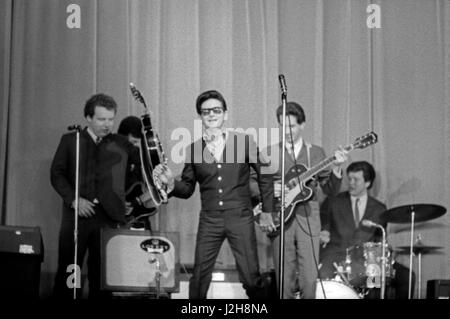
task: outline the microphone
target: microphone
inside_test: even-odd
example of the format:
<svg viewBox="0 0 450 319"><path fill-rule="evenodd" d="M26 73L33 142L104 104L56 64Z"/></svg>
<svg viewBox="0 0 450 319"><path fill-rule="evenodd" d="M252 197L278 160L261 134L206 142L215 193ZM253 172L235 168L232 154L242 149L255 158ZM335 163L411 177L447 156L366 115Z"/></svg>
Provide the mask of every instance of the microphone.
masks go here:
<svg viewBox="0 0 450 319"><path fill-rule="evenodd" d="M376 223L375 223L372 221L365 219L361 221L362 225L366 227L376 227L383 228L382 226Z"/></svg>
<svg viewBox="0 0 450 319"><path fill-rule="evenodd" d="M77 124L72 125L68 126L68 128L66 128L70 131L75 130L80 130L81 128L81 126Z"/></svg>
<svg viewBox="0 0 450 319"><path fill-rule="evenodd" d="M279 80L282 93L285 95L287 94L287 88L284 75L282 74L279 75Z"/></svg>

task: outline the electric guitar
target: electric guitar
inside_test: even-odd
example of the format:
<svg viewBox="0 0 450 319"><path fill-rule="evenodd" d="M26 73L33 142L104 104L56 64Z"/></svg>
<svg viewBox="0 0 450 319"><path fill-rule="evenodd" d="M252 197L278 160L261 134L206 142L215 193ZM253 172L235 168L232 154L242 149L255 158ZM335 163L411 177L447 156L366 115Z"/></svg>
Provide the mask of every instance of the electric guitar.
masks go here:
<svg viewBox="0 0 450 319"><path fill-rule="evenodd" d="M295 208L297 204L308 201L313 196L314 192L312 188L308 186L308 183L319 173L330 166L336 158L334 155L323 160L309 169L302 164L293 165L285 176L285 184L289 190L285 194L285 213L284 224L288 223L294 214ZM351 144L342 149L347 153L355 149L363 149L377 142L378 138L374 131L358 138ZM276 235L279 230L281 219L280 212L272 213L273 222L277 229L268 236ZM254 210L256 217L260 212L257 207ZM259 218L256 218L256 222L258 223Z"/></svg>
<svg viewBox="0 0 450 319"><path fill-rule="evenodd" d="M166 186L162 184L160 180L153 174L154 168L159 164L167 164L167 159L163 151L162 146L157 134L154 132L151 121L149 110L142 95L131 82L130 84L130 89L134 98L144 106L145 114L141 116L142 128L142 135L140 147L140 156L143 179L151 197L155 205L158 206L162 203L167 203L168 197L166 190Z"/></svg>

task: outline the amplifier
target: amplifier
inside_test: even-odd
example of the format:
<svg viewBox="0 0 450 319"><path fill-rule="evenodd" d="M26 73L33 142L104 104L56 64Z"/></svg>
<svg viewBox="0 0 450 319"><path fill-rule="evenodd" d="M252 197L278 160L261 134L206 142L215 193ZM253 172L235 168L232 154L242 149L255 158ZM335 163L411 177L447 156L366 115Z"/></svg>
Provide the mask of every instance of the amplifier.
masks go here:
<svg viewBox="0 0 450 319"><path fill-rule="evenodd" d="M20 297L33 298L39 298L39 292L41 265L44 256L42 239L39 227L11 226L0 226L0 296L8 298L16 298Z"/></svg>
<svg viewBox="0 0 450 319"><path fill-rule="evenodd" d="M101 233L101 256L102 260L101 289L116 292L156 293L159 286L159 293L171 293L179 290L179 233L175 232L165 232L153 233L149 231L145 231L122 229L103 229Z"/></svg>
<svg viewBox="0 0 450 319"><path fill-rule="evenodd" d="M450 280L428 280L427 285L427 299L450 299Z"/></svg>

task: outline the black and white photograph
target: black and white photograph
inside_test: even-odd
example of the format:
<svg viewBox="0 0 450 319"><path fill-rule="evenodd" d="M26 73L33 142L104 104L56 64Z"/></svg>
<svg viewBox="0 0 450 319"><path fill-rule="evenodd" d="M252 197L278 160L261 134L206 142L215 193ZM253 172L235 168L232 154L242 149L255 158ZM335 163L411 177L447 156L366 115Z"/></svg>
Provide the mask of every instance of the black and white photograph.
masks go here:
<svg viewBox="0 0 450 319"><path fill-rule="evenodd" d="M315 305L302 299L358 299L381 303L406 306L417 299L450 299L450 133L450 0L0 0L0 299L52 304L69 302L73 305L125 304L132 302L140 307L164 305L167 317L189 318L224 317L277 317L283 310Z"/></svg>

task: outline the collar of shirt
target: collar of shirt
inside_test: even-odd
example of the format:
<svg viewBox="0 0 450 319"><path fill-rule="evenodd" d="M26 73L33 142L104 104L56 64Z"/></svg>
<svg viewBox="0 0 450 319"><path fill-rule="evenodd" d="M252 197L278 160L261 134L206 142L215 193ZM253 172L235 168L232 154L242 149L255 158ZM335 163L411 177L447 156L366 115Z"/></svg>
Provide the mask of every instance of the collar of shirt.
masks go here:
<svg viewBox="0 0 450 319"><path fill-rule="evenodd" d="M96 145L97 143L97 139L100 139L101 142L101 138L100 138L97 136L95 134L89 126L87 129L87 131L93 140Z"/></svg>
<svg viewBox="0 0 450 319"><path fill-rule="evenodd" d="M295 142L294 145L294 149L295 159L298 156L303 145L303 138L301 138ZM292 150L292 144L287 141L286 142L286 148L289 154L291 154Z"/></svg>
<svg viewBox="0 0 450 319"><path fill-rule="evenodd" d="M227 139L228 135L228 130L224 129L221 130L222 134L220 135L215 135L209 134L205 131L203 131L202 137L204 141L208 144L209 143L219 143L222 141ZM220 138L221 135L222 135L223 138Z"/></svg>

